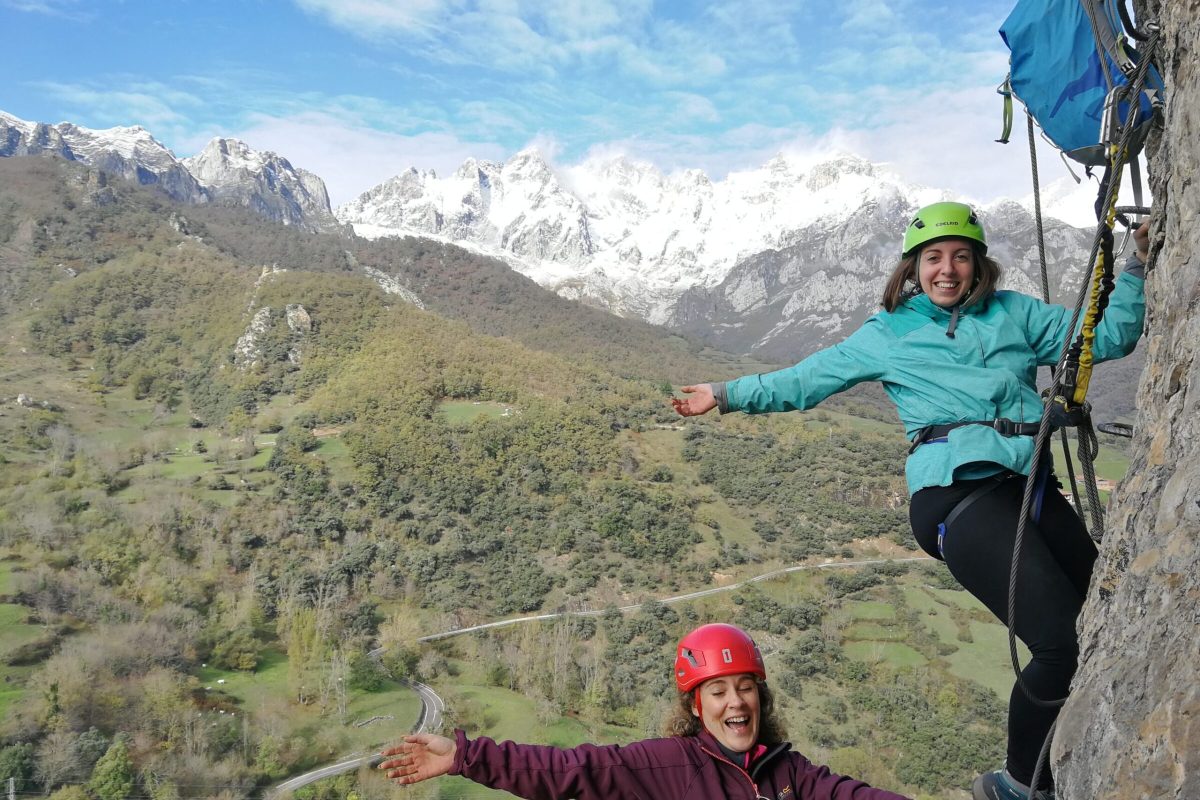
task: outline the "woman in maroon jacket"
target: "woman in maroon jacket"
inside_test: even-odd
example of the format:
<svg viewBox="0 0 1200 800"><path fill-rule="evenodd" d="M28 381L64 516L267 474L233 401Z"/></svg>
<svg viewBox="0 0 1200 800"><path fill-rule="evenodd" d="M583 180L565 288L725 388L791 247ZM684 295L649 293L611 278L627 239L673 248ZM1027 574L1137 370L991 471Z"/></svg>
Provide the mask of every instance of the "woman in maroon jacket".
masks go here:
<svg viewBox="0 0 1200 800"><path fill-rule="evenodd" d="M775 714L761 654L750 636L733 625L708 624L693 630L679 642L674 670L681 701L669 725L672 736L635 742L626 746L585 744L570 749L468 738L458 729L454 739L428 734L408 735L402 743L381 752L387 759L378 766L400 785L407 785L445 774L461 775L483 785L534 800L636 798L659 800L726 798L753 800L906 800L902 796L829 771L790 749Z"/></svg>

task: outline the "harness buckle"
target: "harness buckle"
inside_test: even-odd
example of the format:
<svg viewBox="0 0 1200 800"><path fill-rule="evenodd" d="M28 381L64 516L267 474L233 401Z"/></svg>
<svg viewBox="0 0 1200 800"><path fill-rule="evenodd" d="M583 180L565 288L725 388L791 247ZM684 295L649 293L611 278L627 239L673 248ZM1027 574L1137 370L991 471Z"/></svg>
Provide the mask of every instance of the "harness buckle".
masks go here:
<svg viewBox="0 0 1200 800"><path fill-rule="evenodd" d="M912 455L930 436L932 432L933 426L925 426L917 431L912 441L907 455Z"/></svg>
<svg viewBox="0 0 1200 800"><path fill-rule="evenodd" d="M1016 435L1017 431L1017 424L1012 420L1005 418L997 418L992 421L992 426L1001 436L1010 437Z"/></svg>

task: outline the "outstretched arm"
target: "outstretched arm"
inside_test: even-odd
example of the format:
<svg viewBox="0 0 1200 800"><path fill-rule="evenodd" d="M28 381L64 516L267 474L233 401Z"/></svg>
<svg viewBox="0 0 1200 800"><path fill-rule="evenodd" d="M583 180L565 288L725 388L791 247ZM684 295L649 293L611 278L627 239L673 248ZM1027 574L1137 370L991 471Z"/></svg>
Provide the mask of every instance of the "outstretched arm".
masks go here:
<svg viewBox="0 0 1200 800"><path fill-rule="evenodd" d="M402 742L382 752L385 757L395 756L379 765L396 784L407 785L443 775L458 775L485 786L532 800L550 800L563 797L598 800L615 797L652 797L662 800L681 800L694 777L695 764L675 739L648 740L624 746L583 744L570 749L508 742L497 743L485 736L470 741L459 729L452 739L426 734L406 735Z"/></svg>
<svg viewBox="0 0 1200 800"><path fill-rule="evenodd" d="M398 785L407 785L447 774L453 765L457 747L455 741L446 737L423 733L404 736L402 743L383 750L381 754L386 757L395 756L380 763L378 768L386 771L387 777L393 779Z"/></svg>

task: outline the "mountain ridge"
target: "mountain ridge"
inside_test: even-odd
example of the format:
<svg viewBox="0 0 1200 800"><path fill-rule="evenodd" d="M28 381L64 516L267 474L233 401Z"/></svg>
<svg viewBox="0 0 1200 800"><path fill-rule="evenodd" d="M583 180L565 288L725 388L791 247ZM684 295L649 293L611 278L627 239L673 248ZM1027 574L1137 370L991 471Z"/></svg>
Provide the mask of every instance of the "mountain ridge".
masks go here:
<svg viewBox="0 0 1200 800"><path fill-rule="evenodd" d="M683 331L716 348L778 363L792 362L837 341L874 311L882 286L896 259L896 237L913 211L923 203L953 198L948 192L909 183L886 167L845 152L826 158L780 154L758 169L735 172L716 182L697 169L665 174L652 165L622 156L593 158L570 168L558 169L529 147L504 162L468 159L448 178L411 168L332 211L322 179L274 153L255 151L239 140L215 138L197 155L179 160L141 127L89 131L66 122L55 126L25 122L0 111L0 156L51 153L96 166L143 184L157 184L172 197L188 203L233 205L305 230L333 232L348 224L364 237L415 236L456 245L495 259L560 295L614 313ZM1033 214L1016 201L1002 200L980 207L996 256L1006 268L1004 287L1039 295L1040 267ZM1087 232L1047 217L1046 249L1052 301L1072 297L1082 275L1090 243Z"/></svg>
<svg viewBox="0 0 1200 800"><path fill-rule="evenodd" d="M0 157L56 155L71 161L76 161L142 185L156 185L172 199L197 206L213 202L245 206L270 219L314 230L333 230L339 225L333 217L324 180L313 173L293 167L287 159L268 151L255 151L239 140L216 137L197 155L181 160L142 126L118 127L96 131L66 121L55 125L25 121L0 110Z"/></svg>

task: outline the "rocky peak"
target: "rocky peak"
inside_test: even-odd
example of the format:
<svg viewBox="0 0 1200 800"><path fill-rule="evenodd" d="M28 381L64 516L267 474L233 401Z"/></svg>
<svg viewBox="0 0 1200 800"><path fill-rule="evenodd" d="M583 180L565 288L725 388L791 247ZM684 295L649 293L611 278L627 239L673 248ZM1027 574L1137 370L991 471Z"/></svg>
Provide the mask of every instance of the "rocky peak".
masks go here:
<svg viewBox="0 0 1200 800"><path fill-rule="evenodd" d="M817 191L828 187L849 176L875 177L876 173L876 167L866 160L854 155L839 155L819 163L807 171L806 185L810 190Z"/></svg>
<svg viewBox="0 0 1200 800"><path fill-rule="evenodd" d="M324 182L313 173L297 169L285 158L269 151L256 151L238 139L215 138L197 155L183 160L183 164L202 184L213 199L221 202L249 207L263 215L280 222L318 229L335 226Z"/></svg>
<svg viewBox="0 0 1200 800"><path fill-rule="evenodd" d="M0 157L52 154L75 160L69 146L55 127L44 124L27 122L0 111Z"/></svg>
<svg viewBox="0 0 1200 800"><path fill-rule="evenodd" d="M20 156L52 154L97 168L116 176L145 185L157 185L174 199L190 203L203 203L209 199L198 183L167 148L140 126L92 130L66 122L53 125L26 122L0 111L0 156Z"/></svg>
<svg viewBox="0 0 1200 800"><path fill-rule="evenodd" d="M678 186L688 186L711 187L713 183L706 173L698 169L687 169L673 175L671 179L671 183Z"/></svg>
<svg viewBox="0 0 1200 800"><path fill-rule="evenodd" d="M527 148L520 151L510 158L503 166L503 173L510 178L518 178L528 181L540 183L549 183L556 182L553 170L536 148Z"/></svg>
<svg viewBox="0 0 1200 800"><path fill-rule="evenodd" d="M215 138L203 151L190 158L181 160L144 128L136 125L95 131L66 121L55 125L28 122L0 110L0 157L52 154L90 166L112 176L146 185L155 185L174 199L188 204L202 204L213 200L243 206L277 221L313 229L325 229L338 226L331 212L325 181L313 173L293 166L286 158L270 152L257 152L238 139Z"/></svg>
<svg viewBox="0 0 1200 800"><path fill-rule="evenodd" d="M489 184L492 177L499 173L502 166L493 161L480 161L469 157L453 174L456 179L474 182L484 186ZM437 177L430 171L431 177Z"/></svg>

